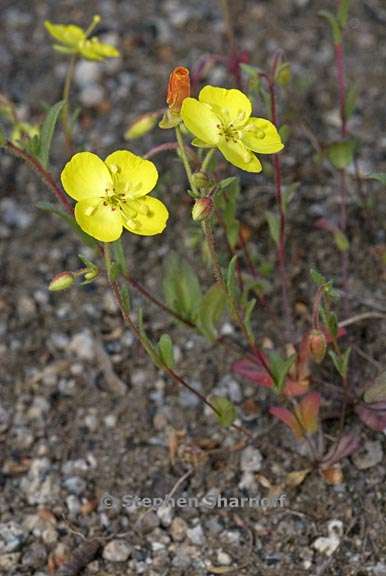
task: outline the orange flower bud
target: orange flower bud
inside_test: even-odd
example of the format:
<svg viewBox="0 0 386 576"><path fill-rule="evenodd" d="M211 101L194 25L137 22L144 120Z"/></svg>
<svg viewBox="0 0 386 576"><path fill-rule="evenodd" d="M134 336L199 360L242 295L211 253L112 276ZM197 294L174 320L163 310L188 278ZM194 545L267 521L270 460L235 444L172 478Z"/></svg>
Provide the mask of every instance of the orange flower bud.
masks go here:
<svg viewBox="0 0 386 576"><path fill-rule="evenodd" d="M184 99L190 96L190 78L189 71L186 67L179 66L172 71L169 77L167 96L167 103L170 111L175 114L179 114Z"/></svg>
<svg viewBox="0 0 386 576"><path fill-rule="evenodd" d="M327 347L325 335L319 330L312 330L308 337L308 348L311 356L316 363L321 363L325 356Z"/></svg>

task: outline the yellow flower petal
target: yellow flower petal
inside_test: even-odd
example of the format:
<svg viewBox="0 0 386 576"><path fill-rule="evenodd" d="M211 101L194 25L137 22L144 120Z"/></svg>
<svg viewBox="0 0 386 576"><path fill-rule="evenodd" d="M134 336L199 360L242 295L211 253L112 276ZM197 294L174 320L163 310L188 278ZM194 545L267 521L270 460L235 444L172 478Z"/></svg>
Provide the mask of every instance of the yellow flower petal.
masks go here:
<svg viewBox="0 0 386 576"><path fill-rule="evenodd" d="M252 117L242 131L241 136L241 140L247 147L255 152L266 154L271 154L276 153L283 149L284 146L277 130L273 123L263 118L258 118Z"/></svg>
<svg viewBox="0 0 386 576"><path fill-rule="evenodd" d="M95 154L88 152L82 152L74 155L70 161L66 165L61 174L61 181L64 189L68 195L76 200L82 200L88 198L95 198L105 195L105 190L112 187L112 177L105 163Z"/></svg>
<svg viewBox="0 0 386 576"><path fill-rule="evenodd" d="M201 140L197 138L194 138L191 143L193 146L205 148L212 148L213 146L204 142Z"/></svg>
<svg viewBox="0 0 386 576"><path fill-rule="evenodd" d="M149 236L161 233L165 228L169 214L165 205L158 199L151 197L145 197L130 203L128 211L127 209L128 218L123 220L123 226L131 232L140 235ZM130 217L132 209L136 210L137 214L135 218Z"/></svg>
<svg viewBox="0 0 386 576"><path fill-rule="evenodd" d="M119 51L111 45L99 42L95 37L85 41L79 48L79 53L85 58L89 60L102 60L106 58L119 57L120 55Z"/></svg>
<svg viewBox="0 0 386 576"><path fill-rule="evenodd" d="M261 172L262 168L261 164L257 157L244 146L240 141L236 142L229 141L227 142L224 140L218 147L221 152L228 161L237 167L243 170L256 173Z"/></svg>
<svg viewBox="0 0 386 576"><path fill-rule="evenodd" d="M199 101L210 105L213 111L222 118L226 125L232 123L234 127L241 127L246 123L252 112L252 106L248 97L239 90L235 89L226 90L225 88L215 87L208 85L201 90L199 96Z"/></svg>
<svg viewBox="0 0 386 576"><path fill-rule="evenodd" d="M60 25L54 24L49 21L45 21L44 25L49 34L57 40L62 43L70 47L75 48L85 37L85 33L83 29L78 26L74 25Z"/></svg>
<svg viewBox="0 0 386 576"><path fill-rule="evenodd" d="M86 233L100 241L107 242L111 242L116 240L122 235L122 216L119 208L113 208L109 205L105 205L102 199L96 198L88 198L77 203L75 207L75 218L78 224Z"/></svg>
<svg viewBox="0 0 386 576"><path fill-rule="evenodd" d="M220 132L218 127L220 123L219 119L207 104L204 104L193 98L188 97L183 100L181 111L181 116L185 125L192 134L210 146L216 146L220 140Z"/></svg>
<svg viewBox="0 0 386 576"><path fill-rule="evenodd" d="M156 167L153 162L144 159L127 150L119 150L106 157L105 162L113 175L114 183L128 198L139 198L149 193L156 185L158 178L158 172Z"/></svg>

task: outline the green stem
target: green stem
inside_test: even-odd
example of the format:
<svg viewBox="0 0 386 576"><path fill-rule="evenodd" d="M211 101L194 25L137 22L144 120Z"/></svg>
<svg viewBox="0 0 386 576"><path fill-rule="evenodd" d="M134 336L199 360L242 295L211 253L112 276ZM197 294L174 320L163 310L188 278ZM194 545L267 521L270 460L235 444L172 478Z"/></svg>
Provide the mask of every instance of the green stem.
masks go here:
<svg viewBox="0 0 386 576"><path fill-rule="evenodd" d="M206 173L211 160L214 154L215 150L215 148L211 148L207 153L201 166L201 172L202 172Z"/></svg>
<svg viewBox="0 0 386 576"><path fill-rule="evenodd" d="M193 176L189 161L186 152L182 134L179 126L177 124L176 129L176 136L179 150L184 167L191 189L195 195L195 196L199 197L199 193L197 188L194 183Z"/></svg>
<svg viewBox="0 0 386 576"><path fill-rule="evenodd" d="M112 281L111 274L112 259L111 258L110 248L108 244L106 242L103 247L103 251L107 276L110 283Z"/></svg>

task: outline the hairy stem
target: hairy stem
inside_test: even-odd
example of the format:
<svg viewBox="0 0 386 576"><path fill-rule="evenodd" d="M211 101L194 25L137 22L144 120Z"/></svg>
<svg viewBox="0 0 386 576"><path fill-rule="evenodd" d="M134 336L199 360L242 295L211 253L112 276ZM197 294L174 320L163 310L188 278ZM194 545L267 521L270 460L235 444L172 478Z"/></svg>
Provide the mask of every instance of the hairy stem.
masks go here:
<svg viewBox="0 0 386 576"><path fill-rule="evenodd" d="M174 142L167 142L154 147L147 152L144 156L144 158L149 159L157 155L166 151L172 150L176 150L178 147L178 143Z"/></svg>
<svg viewBox="0 0 386 576"><path fill-rule="evenodd" d="M9 153L25 161L39 177L42 181L53 193L63 207L69 214L73 215L73 209L72 205L63 191L50 174L41 164L36 158L24 150L15 145L11 142L7 141L4 146Z"/></svg>

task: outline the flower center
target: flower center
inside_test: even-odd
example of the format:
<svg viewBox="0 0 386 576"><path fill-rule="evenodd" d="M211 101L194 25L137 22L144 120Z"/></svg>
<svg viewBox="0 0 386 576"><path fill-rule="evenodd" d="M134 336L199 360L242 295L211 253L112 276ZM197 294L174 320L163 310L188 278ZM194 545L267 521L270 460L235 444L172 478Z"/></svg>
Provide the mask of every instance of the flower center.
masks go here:
<svg viewBox="0 0 386 576"><path fill-rule="evenodd" d="M233 123L231 123L226 126L222 123L218 123L220 124L217 124L217 129L218 127L220 137L224 138L227 143L231 141L231 142L236 143L239 141L240 137L239 131L234 127Z"/></svg>

